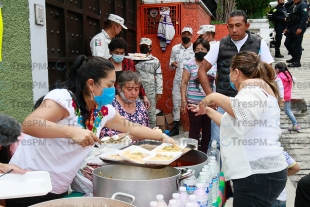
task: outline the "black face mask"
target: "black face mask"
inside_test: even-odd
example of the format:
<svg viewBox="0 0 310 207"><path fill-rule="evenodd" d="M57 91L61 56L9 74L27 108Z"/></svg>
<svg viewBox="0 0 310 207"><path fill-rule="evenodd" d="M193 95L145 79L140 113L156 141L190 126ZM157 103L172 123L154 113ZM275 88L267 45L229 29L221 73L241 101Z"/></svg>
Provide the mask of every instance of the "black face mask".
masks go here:
<svg viewBox="0 0 310 207"><path fill-rule="evenodd" d="M279 3L279 6L282 7L284 6L284 3Z"/></svg>
<svg viewBox="0 0 310 207"><path fill-rule="evenodd" d="M190 38L185 36L186 37L182 37L182 41L184 44L188 44L190 42Z"/></svg>
<svg viewBox="0 0 310 207"><path fill-rule="evenodd" d="M144 54L146 54L150 51L148 47L149 46L140 46L140 52Z"/></svg>
<svg viewBox="0 0 310 207"><path fill-rule="evenodd" d="M202 61L204 57L207 53L205 52L197 52L199 53L195 53L195 58L200 61Z"/></svg>

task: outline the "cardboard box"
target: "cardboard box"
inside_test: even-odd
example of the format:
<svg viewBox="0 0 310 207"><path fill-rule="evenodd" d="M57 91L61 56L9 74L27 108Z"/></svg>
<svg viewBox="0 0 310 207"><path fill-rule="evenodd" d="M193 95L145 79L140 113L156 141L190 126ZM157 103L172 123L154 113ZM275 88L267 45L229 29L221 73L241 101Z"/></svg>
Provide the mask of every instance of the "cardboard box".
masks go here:
<svg viewBox="0 0 310 207"><path fill-rule="evenodd" d="M165 114L161 116L156 116L156 126L158 126L162 131L167 130L172 130L173 126L173 114L171 113L167 114Z"/></svg>

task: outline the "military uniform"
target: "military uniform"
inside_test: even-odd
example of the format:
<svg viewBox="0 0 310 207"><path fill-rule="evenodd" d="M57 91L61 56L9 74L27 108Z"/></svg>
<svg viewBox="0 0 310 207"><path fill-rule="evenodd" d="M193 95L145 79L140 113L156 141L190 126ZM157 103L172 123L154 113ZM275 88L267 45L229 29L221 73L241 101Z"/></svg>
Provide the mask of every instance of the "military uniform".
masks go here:
<svg viewBox="0 0 310 207"><path fill-rule="evenodd" d="M308 5L304 2L300 1L294 5L292 11L289 15L286 22L287 22L287 27L286 27L288 31L286 34L286 39L284 44L291 55L293 59L287 60L287 62L292 64L287 65L290 67L301 67L300 61L302 53L302 42L304 33L307 27L306 22L308 18ZM296 35L296 31L299 29L303 30L302 31L299 35Z"/></svg>
<svg viewBox="0 0 310 207"><path fill-rule="evenodd" d="M92 52L92 56L98 56L103 57L107 59L109 59L111 56L108 46L112 39L109 36L103 29L102 32L93 37L90 43L90 48Z"/></svg>
<svg viewBox="0 0 310 207"><path fill-rule="evenodd" d="M146 93L146 95L149 101L150 101L151 107L148 111L149 119L149 123L152 128L156 126L156 94L162 94L163 88L163 81L161 68L159 60L155 57L151 55L147 56L153 58L152 60L145 61L141 61L137 63L135 67L137 71L140 75L142 79L142 84Z"/></svg>
<svg viewBox="0 0 310 207"><path fill-rule="evenodd" d="M172 50L170 58L170 65L169 63L170 67L172 62L177 62L179 68L175 68L171 67L171 68L176 69L175 76L173 82L172 96L173 102L173 111L174 121L179 121L180 119L181 96L180 90L182 78L183 69L183 65L187 63L190 60L194 58L195 54L193 50L193 46L191 43L191 46L187 48L183 47L183 45L181 44L176 44L172 49Z"/></svg>
<svg viewBox="0 0 310 207"><path fill-rule="evenodd" d="M274 27L275 29L276 34L275 41L275 57L279 57L281 58L285 57L280 53L280 48L282 37L283 32L286 27L285 18L289 17L284 6L281 6L277 5L273 10Z"/></svg>

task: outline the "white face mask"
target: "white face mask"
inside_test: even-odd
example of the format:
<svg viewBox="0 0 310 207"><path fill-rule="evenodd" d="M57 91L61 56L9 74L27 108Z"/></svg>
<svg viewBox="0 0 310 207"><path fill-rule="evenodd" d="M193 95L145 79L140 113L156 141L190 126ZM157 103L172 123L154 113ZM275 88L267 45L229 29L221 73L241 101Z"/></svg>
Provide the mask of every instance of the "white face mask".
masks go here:
<svg viewBox="0 0 310 207"><path fill-rule="evenodd" d="M125 103L130 104L134 103L134 101L128 100L123 93L124 92L120 92L119 94L121 98Z"/></svg>

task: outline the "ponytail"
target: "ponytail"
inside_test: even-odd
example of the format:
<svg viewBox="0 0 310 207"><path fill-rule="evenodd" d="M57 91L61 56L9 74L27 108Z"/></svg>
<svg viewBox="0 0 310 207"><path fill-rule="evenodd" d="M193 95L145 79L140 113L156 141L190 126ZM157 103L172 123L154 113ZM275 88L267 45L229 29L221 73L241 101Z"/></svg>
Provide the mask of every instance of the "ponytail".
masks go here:
<svg viewBox="0 0 310 207"><path fill-rule="evenodd" d="M281 62L280 62L275 65L275 69L278 69L279 71L279 73L284 73L284 74L290 83L290 81L291 79L294 84L294 82L293 78L289 70L288 69L287 65L285 63ZM289 73L290 77L287 75L287 71Z"/></svg>

